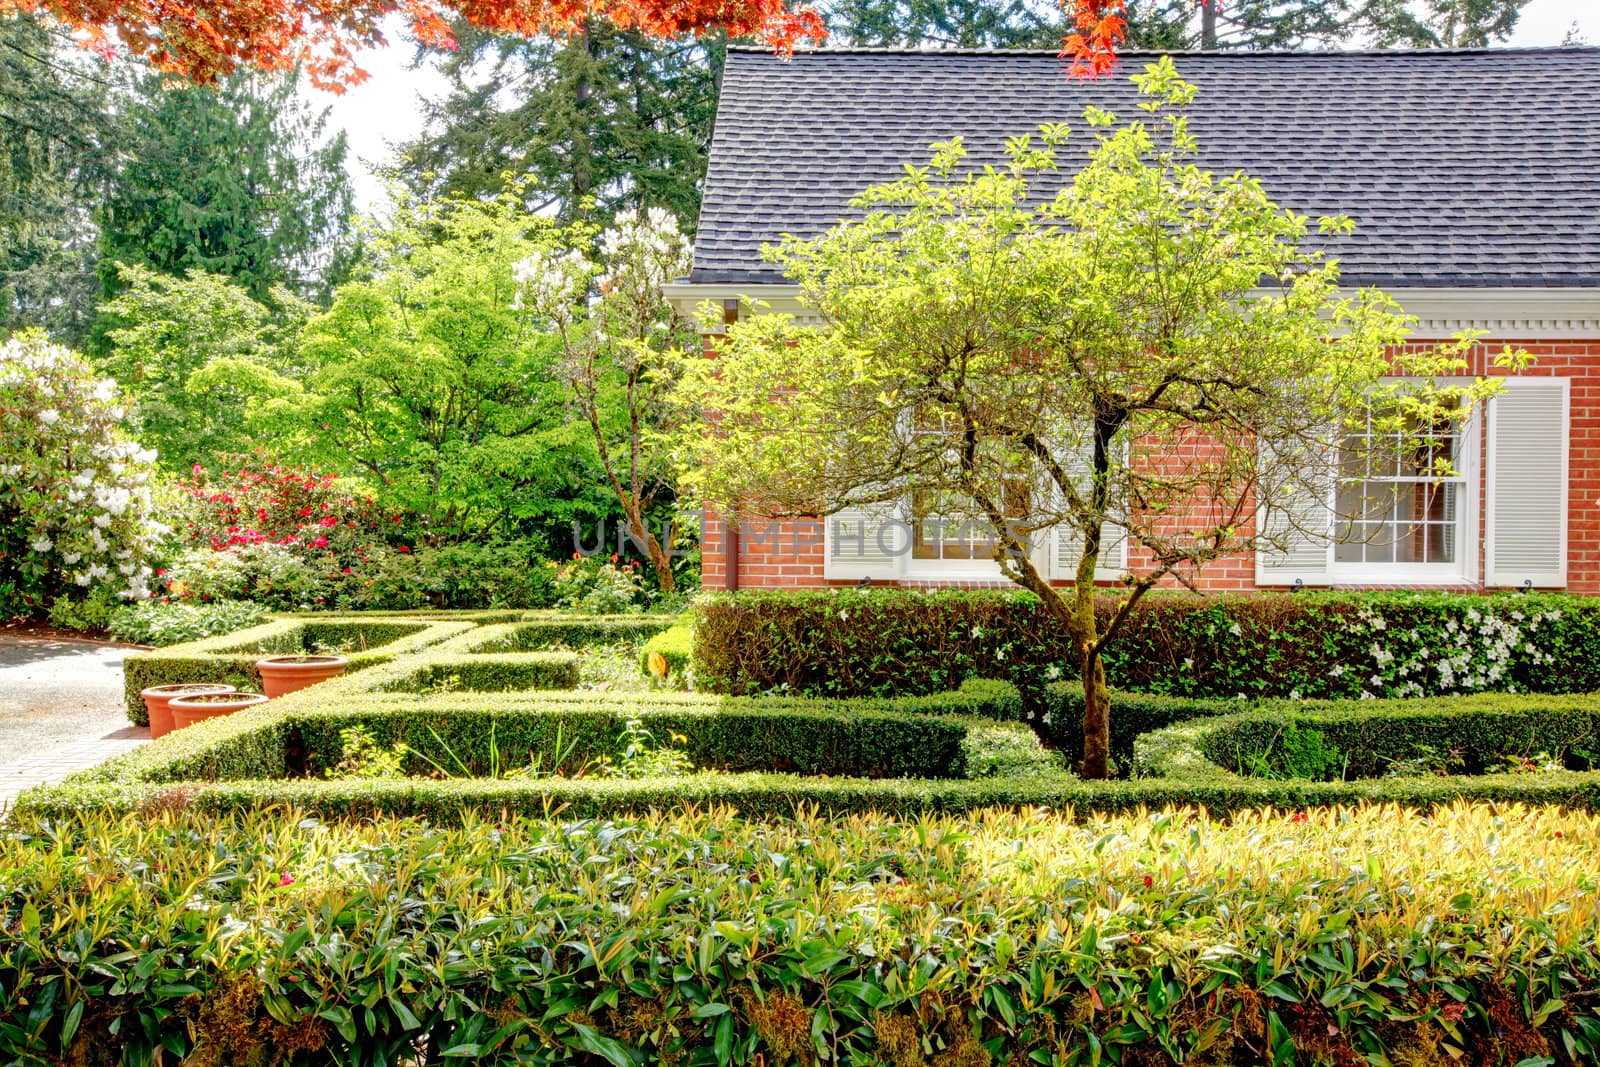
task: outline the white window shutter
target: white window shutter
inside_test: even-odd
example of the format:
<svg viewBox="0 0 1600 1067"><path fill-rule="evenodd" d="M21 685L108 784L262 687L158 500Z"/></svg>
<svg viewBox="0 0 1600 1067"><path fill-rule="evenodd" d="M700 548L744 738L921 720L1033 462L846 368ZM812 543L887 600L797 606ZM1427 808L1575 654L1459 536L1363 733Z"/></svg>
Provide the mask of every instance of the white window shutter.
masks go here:
<svg viewBox="0 0 1600 1067"><path fill-rule="evenodd" d="M841 509L825 519L824 544L824 578L831 580L897 580L904 575L906 562L911 553L912 526L901 516L901 509L893 502Z"/></svg>
<svg viewBox="0 0 1600 1067"><path fill-rule="evenodd" d="M1489 586L1516 587L1531 582L1534 587L1563 587L1566 583L1567 510L1570 415L1570 393L1568 379L1552 378L1507 378L1504 391L1488 400L1488 438L1486 492L1485 581Z"/></svg>
<svg viewBox="0 0 1600 1067"><path fill-rule="evenodd" d="M1275 494L1274 506L1258 508L1256 520L1265 537L1282 539L1283 547L1263 546L1257 553L1254 582L1259 586L1327 585L1332 546L1330 538L1333 528L1333 470L1329 467L1326 482L1317 477ZM1269 461L1264 476L1271 477ZM1309 447L1308 443L1299 443L1296 447Z"/></svg>
<svg viewBox="0 0 1600 1067"><path fill-rule="evenodd" d="M1061 523L1050 531L1049 577L1059 581L1075 581L1082 552L1083 540L1079 530L1070 523ZM1101 526L1101 547L1096 563L1096 581L1113 581L1120 577L1127 569L1127 541L1125 529L1108 521ZM1087 496L1091 489L1091 445L1086 444L1066 457L1071 463L1070 475L1079 494ZM1052 486L1052 492L1059 499L1060 490Z"/></svg>

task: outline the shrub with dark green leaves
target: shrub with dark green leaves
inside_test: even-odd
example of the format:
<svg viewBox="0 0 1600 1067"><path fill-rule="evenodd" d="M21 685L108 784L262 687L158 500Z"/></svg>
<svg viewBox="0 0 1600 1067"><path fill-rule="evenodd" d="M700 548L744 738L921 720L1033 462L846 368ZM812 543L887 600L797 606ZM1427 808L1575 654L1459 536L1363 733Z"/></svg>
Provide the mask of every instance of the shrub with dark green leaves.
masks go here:
<svg viewBox="0 0 1600 1067"><path fill-rule="evenodd" d="M1183 810L1103 820L1008 812L904 820L878 814L749 822L722 808L609 823L496 816L445 827L423 820L323 823L289 809L217 817L169 806L122 819L98 813L60 820L14 819L0 845L0 1060L9 1063L359 1064L386 1067L417 1063L818 1065L1155 1064L1275 1065L1596 1063L1600 1056L1600 913L1592 906L1600 824L1593 814L1455 804L1427 814L1384 807L1246 814L1224 822Z"/></svg>
<svg viewBox="0 0 1600 1067"><path fill-rule="evenodd" d="M1476 692L1583 692L1600 690L1600 600L1557 594L1472 595L1397 591L1377 593L1263 593L1210 597L1161 592L1144 598L1106 649L1107 678L1119 689L1191 697L1359 698L1424 696ZM695 660L697 685L734 694L777 690L816 695L884 695L937 690L971 673L1011 680L1034 702L1042 685L1072 668L1069 651L1049 642L1038 599L1021 591L763 590L710 594L697 601ZM1103 616L1115 609L1110 593L1098 607Z"/></svg>

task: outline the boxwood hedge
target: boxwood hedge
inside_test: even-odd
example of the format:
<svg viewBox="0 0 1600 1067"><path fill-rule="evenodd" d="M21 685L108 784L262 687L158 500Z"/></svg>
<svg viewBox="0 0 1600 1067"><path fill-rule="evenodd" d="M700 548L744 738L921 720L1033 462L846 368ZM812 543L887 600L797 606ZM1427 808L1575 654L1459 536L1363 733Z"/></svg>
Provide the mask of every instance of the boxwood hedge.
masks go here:
<svg viewBox="0 0 1600 1067"><path fill-rule="evenodd" d="M1372 593L1309 592L1200 597L1163 591L1144 598L1106 651L1110 684L1124 690L1204 698L1254 697L1339 698L1428 696L1479 691L1584 692L1600 690L1600 599L1554 594L1472 595L1399 591ZM852 589L848 590L757 590L709 594L697 600L694 659L698 686L731 694L783 690L825 696L889 695L942 689L972 673L1011 680L1035 703L1041 685L1071 666L1067 650L1052 643L1038 598L1021 591ZM1099 605L1102 618L1115 609L1115 595L1109 592Z"/></svg>
<svg viewBox="0 0 1600 1067"><path fill-rule="evenodd" d="M1571 769L1527 774L1477 774L1500 757L1546 747L1570 756L1588 751L1597 697L1493 694L1414 701L1297 702L1118 693L1114 699L1113 752L1135 778L1087 783L1069 774L1082 700L1070 680L1033 687L1038 726L1061 750L1050 754L1018 720L1025 717L1025 697L1009 682L971 678L947 692L870 698L738 697L700 693L618 693L533 688L571 682L573 653L537 650L546 642L529 625L566 627L560 643L579 648L646 620L521 620L505 623L384 618L358 620L368 644L362 669L251 711L186 730L18 801L27 810L60 814L98 805L124 810L176 805L227 810L290 802L327 814L421 814L453 820L468 811L567 812L596 817L684 803L727 802L749 812L788 813L812 804L830 811L953 811L1000 804L1114 811L1174 803L1202 803L1218 811L1268 804L1302 806L1388 799L1426 806L1461 797L1594 806L1600 802L1600 772ZM480 769L499 754L549 753L576 739L590 755L612 755L629 717L664 735L681 734L699 764L722 772L652 780L580 778L330 781L309 777L339 759L342 729L361 724L380 742L444 743L467 765ZM1247 775L1253 753L1270 752L1291 725L1318 735L1345 757L1333 781ZM305 646L304 620L291 619L223 640L167 650L175 662L229 665L266 649ZM1441 752L1469 748L1449 776L1370 777L1425 748Z"/></svg>
<svg viewBox="0 0 1600 1067"><path fill-rule="evenodd" d="M152 686L190 682L232 683L241 690L260 691L260 679L255 664L261 657L314 651L322 647L334 648L349 659L349 672L358 672L472 630L475 624L467 620L396 619L388 616L322 616L314 620L301 617L279 618L250 629L145 653L132 653L124 658L125 698L129 720L140 726L149 721L139 691Z"/></svg>

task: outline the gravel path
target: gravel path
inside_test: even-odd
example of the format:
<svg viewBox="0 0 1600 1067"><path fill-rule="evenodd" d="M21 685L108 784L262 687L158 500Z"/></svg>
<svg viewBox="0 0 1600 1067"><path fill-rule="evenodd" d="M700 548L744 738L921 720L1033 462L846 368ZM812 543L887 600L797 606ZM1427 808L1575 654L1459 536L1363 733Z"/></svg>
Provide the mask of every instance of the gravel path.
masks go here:
<svg viewBox="0 0 1600 1067"><path fill-rule="evenodd" d="M24 789L99 762L148 740L148 729L129 725L122 702L122 659L129 649L99 642L28 636L0 636L0 803L7 803Z"/></svg>

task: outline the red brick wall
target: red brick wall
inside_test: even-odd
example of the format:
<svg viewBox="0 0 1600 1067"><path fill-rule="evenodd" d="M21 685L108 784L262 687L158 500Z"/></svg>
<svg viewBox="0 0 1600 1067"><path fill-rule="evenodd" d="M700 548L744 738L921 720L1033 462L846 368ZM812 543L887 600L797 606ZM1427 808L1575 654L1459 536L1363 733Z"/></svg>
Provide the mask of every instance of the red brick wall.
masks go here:
<svg viewBox="0 0 1600 1067"><path fill-rule="evenodd" d="M1586 341L1511 341L1512 347L1526 349L1537 361L1524 375L1570 377L1572 421L1569 444L1568 558L1568 592L1600 595L1600 339ZM749 523L741 536L737 582L740 588L779 587L824 587L830 584L825 578L820 524L802 520L777 523ZM1254 558L1241 556L1217 561L1192 578L1199 589L1217 592L1253 590L1255 569ZM702 559L704 585L708 589L728 589L725 526L716 516L705 520ZM1490 364L1508 342L1488 340L1471 352L1469 374L1502 374ZM1477 573L1483 573L1484 455L1478 456ZM1137 571L1142 560L1138 545L1129 548L1129 566ZM924 587L932 583L923 580L904 584ZM992 583L951 582L967 586Z"/></svg>

